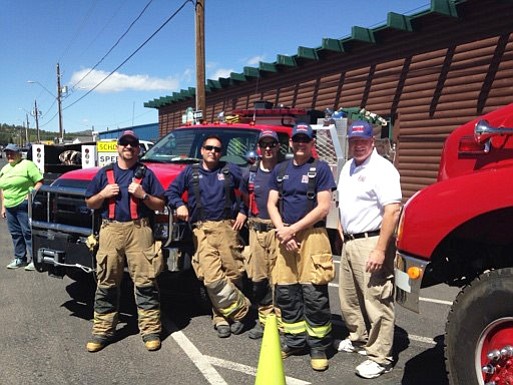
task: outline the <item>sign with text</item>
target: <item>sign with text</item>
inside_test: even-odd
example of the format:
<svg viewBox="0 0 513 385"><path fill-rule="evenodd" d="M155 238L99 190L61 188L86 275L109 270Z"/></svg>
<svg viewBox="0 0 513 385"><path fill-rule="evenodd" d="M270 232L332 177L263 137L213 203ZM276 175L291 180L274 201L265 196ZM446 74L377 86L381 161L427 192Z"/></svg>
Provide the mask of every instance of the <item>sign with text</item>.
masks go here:
<svg viewBox="0 0 513 385"><path fill-rule="evenodd" d="M117 140L110 141L101 141L97 142L96 149L97 147L98 166L101 167L111 163L116 162L118 154L117 151Z"/></svg>

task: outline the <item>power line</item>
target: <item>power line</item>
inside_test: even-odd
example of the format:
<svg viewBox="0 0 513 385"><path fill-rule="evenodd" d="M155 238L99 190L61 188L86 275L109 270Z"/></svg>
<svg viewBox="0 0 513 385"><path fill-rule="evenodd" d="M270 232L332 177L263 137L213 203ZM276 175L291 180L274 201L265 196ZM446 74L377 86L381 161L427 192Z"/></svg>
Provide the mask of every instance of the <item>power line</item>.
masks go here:
<svg viewBox="0 0 513 385"><path fill-rule="evenodd" d="M96 6L98 0L95 0L91 5L91 6L86 14L83 19L81 24L77 29L74 35L68 44L58 61L62 61L62 57L67 54L71 46L76 40L81 31L85 26L93 11Z"/></svg>
<svg viewBox="0 0 513 385"><path fill-rule="evenodd" d="M186 4L190 2L194 4L193 0L186 0L162 25L149 37L130 55L119 65L113 70L103 79L97 84L92 88L86 92L83 96L76 100L72 103L64 108L64 110L71 107L83 99L87 96L98 87L111 76L120 68L125 64L141 49L166 25L184 8Z"/></svg>
<svg viewBox="0 0 513 385"><path fill-rule="evenodd" d="M135 24L142 16L149 6L153 1L154 0L149 0L149 1L143 9L136 18L129 26L127 30L120 36L116 42L98 62L91 68L89 70L83 77L72 86L72 89L76 89L74 88L87 77L92 71L98 67L98 65L102 63L103 61L114 49L128 33Z"/></svg>
<svg viewBox="0 0 513 385"><path fill-rule="evenodd" d="M125 1L125 3L121 3L119 6L110 17L109 19L104 25L97 33L95 36L87 46L82 50L82 54L88 51L91 47L98 39L104 32L118 14L123 7L126 3Z"/></svg>

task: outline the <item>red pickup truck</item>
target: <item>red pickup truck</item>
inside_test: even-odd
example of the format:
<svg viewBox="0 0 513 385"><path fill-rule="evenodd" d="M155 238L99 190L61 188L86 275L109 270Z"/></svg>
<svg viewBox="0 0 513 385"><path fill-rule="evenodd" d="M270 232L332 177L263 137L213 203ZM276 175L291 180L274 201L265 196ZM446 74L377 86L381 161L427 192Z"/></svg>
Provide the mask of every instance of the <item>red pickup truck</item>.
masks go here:
<svg viewBox="0 0 513 385"><path fill-rule="evenodd" d="M445 357L449 380L451 385L500 385L513 384L513 103L465 124L453 131L446 141L443 149L437 182L414 195L404 204L398 228L396 266L396 301L410 310L419 312L419 296L421 288L443 283L462 288L451 308L446 325L445 344Z"/></svg>

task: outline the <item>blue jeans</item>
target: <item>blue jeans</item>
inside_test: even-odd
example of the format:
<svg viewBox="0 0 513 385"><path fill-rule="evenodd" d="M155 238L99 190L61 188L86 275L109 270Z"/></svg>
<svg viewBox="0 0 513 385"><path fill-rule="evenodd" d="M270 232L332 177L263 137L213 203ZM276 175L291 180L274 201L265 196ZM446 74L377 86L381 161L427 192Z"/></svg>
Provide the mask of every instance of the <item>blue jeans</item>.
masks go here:
<svg viewBox="0 0 513 385"><path fill-rule="evenodd" d="M8 228L12 237L14 248L14 258L31 261L32 259L32 250L31 229L29 225L28 210L28 201L25 200L17 206L10 208L6 208L6 216ZM28 252L28 259L27 256L27 250Z"/></svg>

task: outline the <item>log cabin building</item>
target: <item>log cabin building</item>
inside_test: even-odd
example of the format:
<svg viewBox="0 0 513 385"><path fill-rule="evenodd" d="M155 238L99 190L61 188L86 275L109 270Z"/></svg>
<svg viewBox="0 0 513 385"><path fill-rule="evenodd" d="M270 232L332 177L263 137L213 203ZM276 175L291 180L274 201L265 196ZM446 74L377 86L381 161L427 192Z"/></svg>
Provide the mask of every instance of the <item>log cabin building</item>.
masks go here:
<svg viewBox="0 0 513 385"><path fill-rule="evenodd" d="M296 56L277 55L275 63L260 62L258 67L244 67L242 73L231 73L230 77L207 81L205 119L213 121L219 112L252 107L255 101L263 100L293 108L305 108L318 110L361 107L387 118L390 122L390 130L385 133L397 145L395 163L401 175L403 194L406 199L420 189L436 181L441 151L445 139L452 130L466 122L513 101L513 0L431 0L430 8L413 15L388 13L386 24L372 29L352 26L351 36L342 39L324 38L318 48L299 47ZM146 107L158 109L160 136L164 135L181 124L184 111L195 104L195 88L190 88L145 103Z"/></svg>

